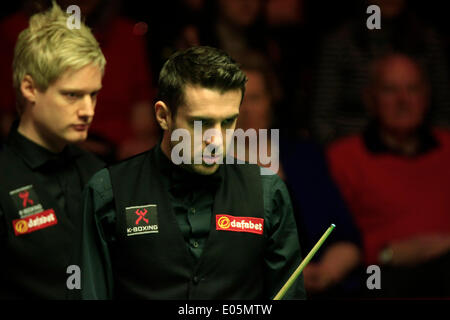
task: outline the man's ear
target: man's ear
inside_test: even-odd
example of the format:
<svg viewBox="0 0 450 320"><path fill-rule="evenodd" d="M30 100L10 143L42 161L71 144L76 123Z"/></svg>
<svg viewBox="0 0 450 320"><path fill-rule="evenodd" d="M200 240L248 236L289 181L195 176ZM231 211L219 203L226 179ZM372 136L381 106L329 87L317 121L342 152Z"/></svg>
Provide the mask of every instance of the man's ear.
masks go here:
<svg viewBox="0 0 450 320"><path fill-rule="evenodd" d="M34 81L30 75L25 75L21 82L21 84L20 89L22 94L26 101L32 104L36 103L36 95L38 90Z"/></svg>
<svg viewBox="0 0 450 320"><path fill-rule="evenodd" d="M157 101L154 106L156 119L158 123L163 130L167 130L172 127L172 116L170 110L166 104L162 101Z"/></svg>

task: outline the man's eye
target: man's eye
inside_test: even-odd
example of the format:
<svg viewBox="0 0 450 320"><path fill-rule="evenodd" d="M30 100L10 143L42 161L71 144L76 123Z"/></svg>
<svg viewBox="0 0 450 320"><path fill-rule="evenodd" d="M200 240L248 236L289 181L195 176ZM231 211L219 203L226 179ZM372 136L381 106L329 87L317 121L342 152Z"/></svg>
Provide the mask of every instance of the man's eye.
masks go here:
<svg viewBox="0 0 450 320"><path fill-rule="evenodd" d="M195 120L191 122L193 127L196 125L201 125L203 127L207 127L211 125L213 123L207 120Z"/></svg>
<svg viewBox="0 0 450 320"><path fill-rule="evenodd" d="M71 99L75 99L79 97L80 95L76 93L70 92L66 93L64 95L69 98Z"/></svg>
<svg viewBox="0 0 450 320"><path fill-rule="evenodd" d="M233 124L235 120L235 118L229 118L231 119L227 119L222 122L222 123L224 126L228 126Z"/></svg>

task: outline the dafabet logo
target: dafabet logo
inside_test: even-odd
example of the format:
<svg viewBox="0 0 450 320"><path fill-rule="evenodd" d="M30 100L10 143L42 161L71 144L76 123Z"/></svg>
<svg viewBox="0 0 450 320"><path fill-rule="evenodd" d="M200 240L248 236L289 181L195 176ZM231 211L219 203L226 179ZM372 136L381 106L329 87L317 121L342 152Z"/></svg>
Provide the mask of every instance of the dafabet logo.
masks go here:
<svg viewBox="0 0 450 320"><path fill-rule="evenodd" d="M216 215L216 230L221 231L247 232L257 234L263 234L264 222L264 218L248 217L239 217L228 215L222 214L218 214L220 215Z"/></svg>

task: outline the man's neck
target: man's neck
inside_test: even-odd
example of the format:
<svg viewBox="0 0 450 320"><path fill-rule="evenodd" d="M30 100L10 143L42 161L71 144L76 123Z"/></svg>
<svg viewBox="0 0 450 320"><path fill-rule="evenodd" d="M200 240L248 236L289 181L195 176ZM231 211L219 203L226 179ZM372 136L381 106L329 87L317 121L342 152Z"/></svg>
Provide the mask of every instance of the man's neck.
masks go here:
<svg viewBox="0 0 450 320"><path fill-rule="evenodd" d="M171 157L170 140L170 137L167 130L165 132L164 130L162 141L161 139L161 144L160 146L163 153L170 161Z"/></svg>
<svg viewBox="0 0 450 320"><path fill-rule="evenodd" d="M380 135L381 139L386 146L390 149L399 153L406 156L411 156L417 154L420 147L420 140L419 136L417 132L403 133L380 129Z"/></svg>
<svg viewBox="0 0 450 320"><path fill-rule="evenodd" d="M44 134L40 132L32 122L27 120L26 116L22 116L17 130L22 135L33 142L46 149L54 153L58 153L62 151L67 144L62 143L58 143L54 138L53 141Z"/></svg>

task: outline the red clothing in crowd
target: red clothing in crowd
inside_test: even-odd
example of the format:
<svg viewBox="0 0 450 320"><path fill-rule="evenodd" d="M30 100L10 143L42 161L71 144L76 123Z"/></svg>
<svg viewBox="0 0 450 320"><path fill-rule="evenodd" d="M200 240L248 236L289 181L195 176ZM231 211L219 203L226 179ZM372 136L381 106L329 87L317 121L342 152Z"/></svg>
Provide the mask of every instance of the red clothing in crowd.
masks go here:
<svg viewBox="0 0 450 320"><path fill-rule="evenodd" d="M349 207L360 230L365 251L365 263L370 264L376 264L381 250L391 241L405 239L419 234L440 233L450 234L450 132L442 130L434 130L433 135L438 145L423 154L412 157L406 157L387 152L374 153L369 151L365 142L363 136L353 136L339 140L330 146L327 153L330 169Z"/></svg>
<svg viewBox="0 0 450 320"><path fill-rule="evenodd" d="M129 119L132 107L137 103L144 101L152 103L153 92L146 46L144 36L138 33L133 22L121 17L116 17L100 31L93 30L102 50L107 62L101 90L97 103L94 120L89 133L99 134L118 144L129 138L131 131ZM0 36L2 40L2 50L0 50L0 112L13 112L15 107L15 97L12 85L12 66L14 47L19 33L28 26L28 16L22 11L8 17L0 23Z"/></svg>

